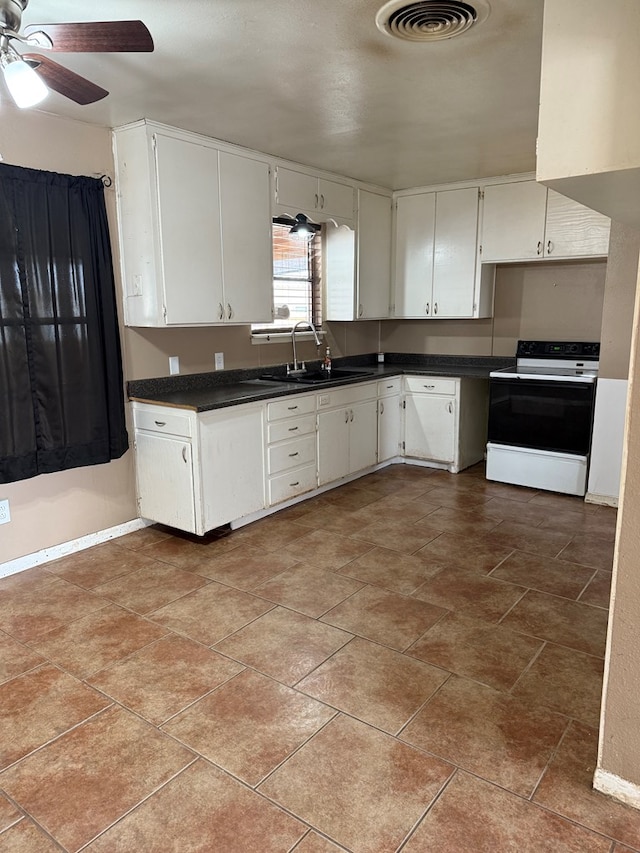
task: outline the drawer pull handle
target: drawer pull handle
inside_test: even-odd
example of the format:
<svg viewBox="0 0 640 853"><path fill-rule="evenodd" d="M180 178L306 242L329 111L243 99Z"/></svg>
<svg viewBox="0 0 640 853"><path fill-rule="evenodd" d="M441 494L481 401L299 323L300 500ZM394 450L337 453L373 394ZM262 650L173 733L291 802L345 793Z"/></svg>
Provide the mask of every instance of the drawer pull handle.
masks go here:
<svg viewBox="0 0 640 853"><path fill-rule="evenodd" d="M299 485L300 483L299 481L295 481L297 482L290 483L290 487L294 487Z"/></svg>
<svg viewBox="0 0 640 853"><path fill-rule="evenodd" d="M386 388L389 389L393 389L394 386L392 385L387 385Z"/></svg>
<svg viewBox="0 0 640 853"><path fill-rule="evenodd" d="M166 422L163 422L156 420L153 422L159 427L164 427L166 424Z"/></svg>
<svg viewBox="0 0 640 853"><path fill-rule="evenodd" d="M293 452L295 453L290 453L289 456L291 458L295 457L299 455L299 452Z"/></svg>
<svg viewBox="0 0 640 853"><path fill-rule="evenodd" d="M187 463L187 459L186 446L183 446L182 451L182 457L185 464Z"/></svg>
<svg viewBox="0 0 640 853"><path fill-rule="evenodd" d="M435 389L436 386L434 385L424 385L425 388L429 390L431 390Z"/></svg>
<svg viewBox="0 0 640 853"><path fill-rule="evenodd" d="M300 428L297 426L291 428L289 428L288 431L296 431Z"/></svg>
<svg viewBox="0 0 640 853"><path fill-rule="evenodd" d="M298 407L296 404L295 406L290 406L286 408L290 411L292 411L298 409Z"/></svg>

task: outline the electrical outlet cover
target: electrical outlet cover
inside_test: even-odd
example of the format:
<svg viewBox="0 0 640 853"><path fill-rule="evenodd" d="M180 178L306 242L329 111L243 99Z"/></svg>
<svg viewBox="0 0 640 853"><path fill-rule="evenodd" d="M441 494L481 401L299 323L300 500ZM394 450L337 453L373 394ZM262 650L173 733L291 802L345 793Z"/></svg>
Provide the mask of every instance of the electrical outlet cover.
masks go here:
<svg viewBox="0 0 640 853"><path fill-rule="evenodd" d="M0 499L0 524L8 523L11 519L8 499Z"/></svg>
<svg viewBox="0 0 640 853"><path fill-rule="evenodd" d="M216 352L215 355L215 370L224 370L224 352Z"/></svg>

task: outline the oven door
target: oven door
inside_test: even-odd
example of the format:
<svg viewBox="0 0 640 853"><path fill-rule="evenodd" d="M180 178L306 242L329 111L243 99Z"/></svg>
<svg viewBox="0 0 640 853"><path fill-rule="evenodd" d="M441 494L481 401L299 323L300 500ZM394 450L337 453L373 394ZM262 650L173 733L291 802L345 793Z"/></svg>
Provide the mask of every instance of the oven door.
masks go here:
<svg viewBox="0 0 640 853"><path fill-rule="evenodd" d="M586 456L590 448L595 392L595 382L553 381L538 379L491 377L488 440L493 443Z"/></svg>

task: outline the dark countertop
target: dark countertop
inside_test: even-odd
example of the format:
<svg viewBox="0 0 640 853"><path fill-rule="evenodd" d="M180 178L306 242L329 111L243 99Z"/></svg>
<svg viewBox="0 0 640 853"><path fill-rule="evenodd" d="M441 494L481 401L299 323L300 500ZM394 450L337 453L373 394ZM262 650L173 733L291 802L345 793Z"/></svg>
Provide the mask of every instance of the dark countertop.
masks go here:
<svg viewBox="0 0 640 853"><path fill-rule="evenodd" d="M377 354L372 354L333 359L333 367L358 370L359 376L336 378L319 383L300 383L259 380L265 373L285 375L285 367L258 368L172 376L130 381L128 385L128 395L131 400L186 409L201 412L295 394L315 392L325 388L334 388L364 381L409 374L488 379L490 371L515 364L515 358L386 353L384 364L377 363ZM318 369L319 362L308 362L308 370Z"/></svg>

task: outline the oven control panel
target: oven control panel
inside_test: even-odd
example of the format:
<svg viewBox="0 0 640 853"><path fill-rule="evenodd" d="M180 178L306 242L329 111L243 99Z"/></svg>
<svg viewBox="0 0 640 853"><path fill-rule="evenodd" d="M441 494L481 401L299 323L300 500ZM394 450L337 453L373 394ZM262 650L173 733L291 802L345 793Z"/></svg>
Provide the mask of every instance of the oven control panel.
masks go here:
<svg viewBox="0 0 640 853"><path fill-rule="evenodd" d="M547 341L529 341L519 340L516 354L518 358L539 358L599 360L600 342L569 342Z"/></svg>

